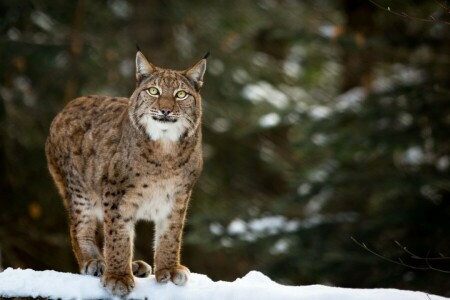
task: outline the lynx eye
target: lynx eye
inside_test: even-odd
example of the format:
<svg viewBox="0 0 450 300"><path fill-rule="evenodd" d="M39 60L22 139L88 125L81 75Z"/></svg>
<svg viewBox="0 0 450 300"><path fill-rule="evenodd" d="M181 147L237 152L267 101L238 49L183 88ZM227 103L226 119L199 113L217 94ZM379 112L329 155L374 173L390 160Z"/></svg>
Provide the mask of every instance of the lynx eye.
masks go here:
<svg viewBox="0 0 450 300"><path fill-rule="evenodd" d="M183 99L187 98L188 94L185 91L181 90L177 92L176 95L175 95L178 100L185 100Z"/></svg>
<svg viewBox="0 0 450 300"><path fill-rule="evenodd" d="M155 87L151 87L145 91L151 96L158 96L160 94L158 89Z"/></svg>

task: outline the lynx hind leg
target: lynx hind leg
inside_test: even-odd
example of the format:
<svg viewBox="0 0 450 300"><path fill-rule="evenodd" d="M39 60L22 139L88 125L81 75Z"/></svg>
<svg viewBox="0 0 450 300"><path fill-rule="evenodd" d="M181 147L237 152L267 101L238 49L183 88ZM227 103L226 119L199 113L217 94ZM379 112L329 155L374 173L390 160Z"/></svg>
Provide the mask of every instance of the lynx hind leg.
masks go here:
<svg viewBox="0 0 450 300"><path fill-rule="evenodd" d="M79 265L80 271L83 274L98 276L102 275L105 269L105 263L101 253L102 249L101 232L101 227L95 215L93 215L88 199L80 194L78 194L69 201L69 208L72 246Z"/></svg>
<svg viewBox="0 0 450 300"><path fill-rule="evenodd" d="M161 269L155 272L156 279L158 282L165 283L169 281L170 280L177 285L181 286L186 284L189 278L190 274L190 272L188 268L182 265L181 265L176 266L171 268Z"/></svg>
<svg viewBox="0 0 450 300"><path fill-rule="evenodd" d="M152 274L152 267L148 264L145 262L141 260L136 260L138 261L133 261L132 266L132 271L134 276L144 278L142 277L147 277Z"/></svg>
<svg viewBox="0 0 450 300"><path fill-rule="evenodd" d="M105 270L106 266L106 265L103 259L93 259L86 261L83 265L81 271L82 274L95 276L98 277L102 276Z"/></svg>
<svg viewBox="0 0 450 300"><path fill-rule="evenodd" d="M83 267L82 268L81 273L84 274L91 275L99 277L103 275L106 266L105 262L103 258L99 258L95 259L95 258L89 260L85 262ZM95 235L97 248L100 254L101 252L102 254L103 244L104 244L103 239L103 225L101 222L97 221L97 225Z"/></svg>

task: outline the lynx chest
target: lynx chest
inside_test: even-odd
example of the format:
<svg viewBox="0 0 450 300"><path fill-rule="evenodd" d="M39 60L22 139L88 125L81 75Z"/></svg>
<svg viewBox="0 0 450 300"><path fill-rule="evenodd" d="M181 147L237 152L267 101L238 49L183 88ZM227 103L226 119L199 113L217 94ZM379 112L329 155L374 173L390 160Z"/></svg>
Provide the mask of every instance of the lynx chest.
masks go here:
<svg viewBox="0 0 450 300"><path fill-rule="evenodd" d="M182 194L182 178L178 176L167 179L161 179L155 182L149 182L144 180L139 184L140 188L136 188L136 190L131 192L127 200L134 203L135 211L135 220L150 220L154 221L166 218L170 213L174 203Z"/></svg>

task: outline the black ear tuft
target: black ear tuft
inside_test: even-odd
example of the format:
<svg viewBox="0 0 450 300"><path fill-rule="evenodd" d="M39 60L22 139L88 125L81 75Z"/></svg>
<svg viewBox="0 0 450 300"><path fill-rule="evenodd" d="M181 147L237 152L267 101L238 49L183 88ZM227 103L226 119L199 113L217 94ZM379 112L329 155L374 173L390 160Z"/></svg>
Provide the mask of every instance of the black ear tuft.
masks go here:
<svg viewBox="0 0 450 300"><path fill-rule="evenodd" d="M204 55L203 59L207 59L210 55L210 51L209 51Z"/></svg>
<svg viewBox="0 0 450 300"><path fill-rule="evenodd" d="M135 43L137 51L141 51L139 46L137 42L136 41L136 45Z"/></svg>

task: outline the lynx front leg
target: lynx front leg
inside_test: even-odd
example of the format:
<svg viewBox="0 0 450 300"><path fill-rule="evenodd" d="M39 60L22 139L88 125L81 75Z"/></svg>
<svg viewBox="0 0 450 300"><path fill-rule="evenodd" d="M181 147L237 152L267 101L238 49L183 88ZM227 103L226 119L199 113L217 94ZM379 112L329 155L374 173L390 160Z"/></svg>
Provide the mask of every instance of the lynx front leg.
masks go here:
<svg viewBox="0 0 450 300"><path fill-rule="evenodd" d="M106 269L101 279L102 283L107 290L114 295L119 296L124 296L131 292L135 285L132 270L132 265L131 261L133 248L134 223L131 217L127 217L127 212L120 208L115 200L111 205L107 205L104 222L104 232L105 240L104 253L106 264Z"/></svg>
<svg viewBox="0 0 450 300"><path fill-rule="evenodd" d="M178 285L184 285L187 281L190 273L188 268L180 265L180 253L182 233L184 224L189 196L178 200L177 200L169 216L165 219L155 222L155 274L157 282L167 282L171 280Z"/></svg>

